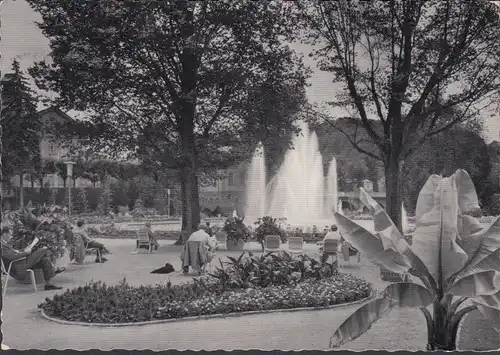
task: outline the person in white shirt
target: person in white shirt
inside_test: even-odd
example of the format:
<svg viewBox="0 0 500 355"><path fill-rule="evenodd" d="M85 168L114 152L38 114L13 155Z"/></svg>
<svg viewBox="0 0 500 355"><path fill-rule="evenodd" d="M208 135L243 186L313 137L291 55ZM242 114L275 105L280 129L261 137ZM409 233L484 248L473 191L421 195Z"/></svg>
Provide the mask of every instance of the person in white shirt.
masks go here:
<svg viewBox="0 0 500 355"><path fill-rule="evenodd" d="M332 225L329 232L328 232L320 243L317 243L322 245L322 249L324 246L324 244L327 239L333 240L337 240L340 244L342 238L341 237L341 236L336 225ZM322 256L321 260L322 262L326 261L328 255L323 253Z"/></svg>
<svg viewBox="0 0 500 355"><path fill-rule="evenodd" d="M197 231L192 233L187 240L186 243L191 242L200 242L202 247L204 247L207 253L207 258L210 258L210 251L213 247L213 243L212 239L206 231L207 225L202 223L198 227ZM183 265L183 272L187 274L189 266ZM181 256L181 260L184 260L185 255L183 250L183 254ZM211 259L207 261L210 262Z"/></svg>

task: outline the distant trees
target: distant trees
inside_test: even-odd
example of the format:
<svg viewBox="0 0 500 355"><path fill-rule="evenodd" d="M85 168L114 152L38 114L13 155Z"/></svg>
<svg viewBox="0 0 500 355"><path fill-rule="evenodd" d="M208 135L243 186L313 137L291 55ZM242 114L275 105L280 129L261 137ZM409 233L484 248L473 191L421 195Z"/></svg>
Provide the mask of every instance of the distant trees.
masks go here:
<svg viewBox="0 0 500 355"><path fill-rule="evenodd" d="M486 1L450 0L362 1L318 1L295 1L304 18L304 33L309 43L315 44L317 49L313 53L321 70L331 73L333 82L343 85L336 98L331 100L331 105L348 110L353 127L362 128L368 134L369 140L358 140L357 129L346 135L355 149L383 163L386 183L387 211L392 220L401 228L402 176L403 163L428 139L451 128L455 124L466 121L497 101L500 85L500 43L498 35L500 29L498 9Z"/></svg>

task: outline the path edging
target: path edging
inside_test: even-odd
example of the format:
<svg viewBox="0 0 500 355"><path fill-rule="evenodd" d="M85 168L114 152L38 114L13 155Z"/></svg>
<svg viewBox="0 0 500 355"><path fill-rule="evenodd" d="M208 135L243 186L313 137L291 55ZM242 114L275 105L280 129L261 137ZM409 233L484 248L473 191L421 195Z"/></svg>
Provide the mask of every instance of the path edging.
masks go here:
<svg viewBox="0 0 500 355"><path fill-rule="evenodd" d="M50 321L66 325L72 325L92 327L121 327L142 326L176 322L189 321L204 320L218 318L238 317L248 315L288 312L309 311L315 311L329 309L343 308L363 303L368 301L376 297L377 293L376 289L372 287L372 290L370 295L360 300L338 304L320 307L306 307L286 309L265 310L261 310L241 312L236 312L224 314L218 314L195 316L148 321L129 323L93 323L70 321L60 319L49 316L41 308L40 310L42 317Z"/></svg>

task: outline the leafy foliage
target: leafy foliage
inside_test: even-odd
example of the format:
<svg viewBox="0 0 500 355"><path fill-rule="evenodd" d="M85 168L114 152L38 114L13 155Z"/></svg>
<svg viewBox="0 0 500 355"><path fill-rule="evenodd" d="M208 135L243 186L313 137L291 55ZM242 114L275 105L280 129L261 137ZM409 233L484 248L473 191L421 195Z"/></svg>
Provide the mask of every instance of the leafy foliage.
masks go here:
<svg viewBox="0 0 500 355"><path fill-rule="evenodd" d="M85 213L89 212L89 207L86 192L84 188L80 188L79 190L78 188L78 193L75 199L74 208L75 206L75 212L80 213Z"/></svg>
<svg viewBox="0 0 500 355"><path fill-rule="evenodd" d="M222 229L227 235L228 240L232 240L236 241L243 240L245 243L250 238L251 234L248 228L245 224L242 218L235 217L231 217L226 219Z"/></svg>
<svg viewBox="0 0 500 355"><path fill-rule="evenodd" d="M131 287L124 280L118 285L111 286L101 282L92 282L55 296L51 299L47 298L38 307L42 309L50 316L65 320L92 323L113 323L149 321L159 319L168 319L215 314L223 314L250 311L284 309L306 307L321 307L355 301L368 297L371 293L371 285L350 275L339 275L321 280L309 279L292 286L279 285L264 288L236 289L222 292L214 278L210 277L195 278L193 282L173 286L170 281L156 286Z"/></svg>
<svg viewBox="0 0 500 355"><path fill-rule="evenodd" d="M479 209L478 200L472 180L465 170L457 170L453 176L444 178L434 174L427 180L419 194L416 211L416 227L412 236L413 243L411 247L406 241L387 214L367 192L361 189L360 198L374 216L375 235L347 218L336 213L337 225L345 239L377 265L398 273L406 272L420 279L422 285L412 282L401 283L389 285L383 293L383 298L374 301L361 308L348 318L335 333L331 340L331 346L337 346L359 336L368 330L373 323L396 307L420 308L425 316L428 332L427 350L455 350L458 325L465 315L479 306L487 306L493 318L500 316L500 291L498 283L494 282L500 271L499 255L500 249L499 217L495 218L488 227L483 228L475 218L469 215ZM463 308L459 307L469 298L474 304ZM432 305L432 315L426 308Z"/></svg>
<svg viewBox="0 0 500 355"><path fill-rule="evenodd" d="M34 246L33 251L46 246L53 260L63 256L65 252L64 234L67 221L67 215L64 209L57 206L46 207L44 206L37 211L38 217L33 214L33 210L27 207L22 210L13 212L5 217L2 223L13 226L13 237L10 241L13 248L19 250L23 249L29 245L36 237L41 240Z"/></svg>
<svg viewBox="0 0 500 355"><path fill-rule="evenodd" d="M286 231L279 227L276 219L269 216L264 216L266 217L259 218L257 222L257 228L255 229L254 236L259 243L263 244L267 235L279 235L282 243L285 243L287 239L287 235Z"/></svg>
<svg viewBox="0 0 500 355"><path fill-rule="evenodd" d="M112 210L111 201L111 191L109 187L110 186L106 186L101 193L99 197L98 205L97 208L98 212L104 215L107 215Z"/></svg>
<svg viewBox="0 0 500 355"><path fill-rule="evenodd" d="M321 115L333 128L343 132L355 149L384 163L388 213L400 229L401 225L401 165L423 142L458 123L473 120L486 109L497 106L500 83L500 43L497 38L500 25L497 8L486 1L448 0L422 0L377 2L363 1L318 1L295 1L303 14L305 27L304 32L307 41L316 47L312 54L321 70L332 73L333 82L343 85L329 104L336 109L344 109L346 118L354 129L348 132L326 115ZM367 132L368 140L357 135L360 130Z"/></svg>
<svg viewBox="0 0 500 355"><path fill-rule="evenodd" d="M21 70L18 60L14 60L12 64L12 73L7 73L2 83L2 94L1 123L3 131L2 142L2 160L3 178L9 178L16 174L21 173L32 172L35 165L40 165L40 148L39 144L40 140L41 124L40 118L37 112L37 98L34 92L30 87L28 81Z"/></svg>

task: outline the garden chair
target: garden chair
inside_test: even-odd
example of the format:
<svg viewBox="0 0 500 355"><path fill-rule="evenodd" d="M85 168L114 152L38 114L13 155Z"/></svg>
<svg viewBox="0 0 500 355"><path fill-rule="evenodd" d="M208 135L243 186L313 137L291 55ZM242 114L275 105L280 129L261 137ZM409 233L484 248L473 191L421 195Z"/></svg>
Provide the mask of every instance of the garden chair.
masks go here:
<svg viewBox="0 0 500 355"><path fill-rule="evenodd" d="M289 240L289 253L293 255L298 254L303 254L304 252L303 248L304 240L302 237L290 237Z"/></svg>
<svg viewBox="0 0 500 355"><path fill-rule="evenodd" d="M274 252L279 252L280 250L280 243L281 243L279 235L267 235L265 239L264 250L265 253Z"/></svg>
<svg viewBox="0 0 500 355"><path fill-rule="evenodd" d="M148 229L147 228L143 228L137 231L137 240L136 244L137 248L137 254L141 248L142 247L147 246L149 253L153 253L153 248L154 246L149 237Z"/></svg>
<svg viewBox="0 0 500 355"><path fill-rule="evenodd" d="M7 289L8 282L10 277L10 273L12 266L14 263L26 260L26 256L21 258L17 259L9 263L9 267L6 270L5 265L2 258L1 263L1 271L4 276L5 276L4 281L3 293L3 297L5 297ZM34 271L31 269L26 269L27 272L30 276L33 288L34 288L35 294L37 291L37 286Z"/></svg>
<svg viewBox="0 0 500 355"><path fill-rule="evenodd" d="M85 250L88 252L95 252L100 263L102 262L102 256L100 250L97 248L89 248L88 245L90 242L89 240L86 244L85 242Z"/></svg>
<svg viewBox="0 0 500 355"><path fill-rule="evenodd" d="M334 239L326 239L323 246L323 255L327 254L325 255L328 257L324 260L327 261L329 257L335 257L338 266L338 249L339 241Z"/></svg>
<svg viewBox="0 0 500 355"><path fill-rule="evenodd" d="M219 231L215 233L215 237L217 241L218 245L216 250L226 250L227 252L227 234L221 231Z"/></svg>

